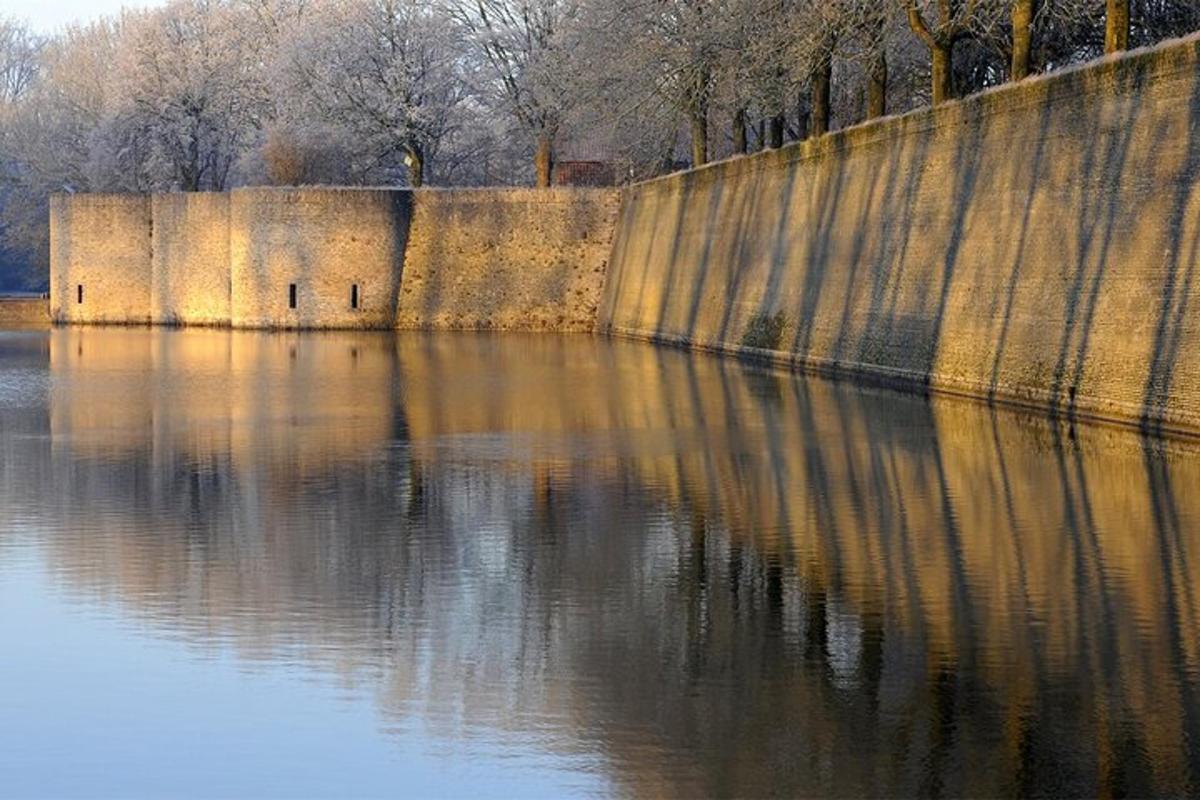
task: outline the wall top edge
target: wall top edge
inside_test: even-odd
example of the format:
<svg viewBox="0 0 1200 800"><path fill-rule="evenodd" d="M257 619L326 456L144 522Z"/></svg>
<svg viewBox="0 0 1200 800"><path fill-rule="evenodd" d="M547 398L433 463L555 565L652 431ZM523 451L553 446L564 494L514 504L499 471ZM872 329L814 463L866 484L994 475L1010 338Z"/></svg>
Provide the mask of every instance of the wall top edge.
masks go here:
<svg viewBox="0 0 1200 800"><path fill-rule="evenodd" d="M244 186L221 192L187 192L177 191L142 193L123 192L119 193L61 192L51 194L52 200L63 202L131 202L151 199L219 198L240 195L332 195L343 194L372 195L409 195L420 197L470 198L509 197L545 201L562 200L579 197L616 197L622 190L618 187L557 187L545 188L523 187L424 187L417 189L405 187L312 186L289 187L268 186Z"/></svg>
<svg viewBox="0 0 1200 800"><path fill-rule="evenodd" d="M55 192L50 195L50 200L57 202L75 202L88 203L111 202L130 203L143 202L152 196L146 193L118 192L93 193L89 192Z"/></svg>
<svg viewBox="0 0 1200 800"><path fill-rule="evenodd" d="M543 195L559 193L564 194L604 194L616 191L618 187L589 187L557 186L546 188L501 185L491 186L425 186L418 188L381 185L377 186L319 185L285 186L267 186L244 186L231 189L231 193L248 192L354 192L367 193L374 192L428 194L503 194L507 193Z"/></svg>
<svg viewBox="0 0 1200 800"><path fill-rule="evenodd" d="M1194 76L1200 63L1200 37L1199 33L1108 56L1028 78L1022 81L1005 83L937 106L926 106L903 113L865 121L816 138L790 143L780 148L715 161L695 169L684 170L630 184L625 188L630 191L663 187L690 180L704 180L822 158L829 153L841 153L859 146L896 139L913 133L955 126L966 120L990 116L1085 91L1091 91L1113 81L1145 77L1152 74Z"/></svg>

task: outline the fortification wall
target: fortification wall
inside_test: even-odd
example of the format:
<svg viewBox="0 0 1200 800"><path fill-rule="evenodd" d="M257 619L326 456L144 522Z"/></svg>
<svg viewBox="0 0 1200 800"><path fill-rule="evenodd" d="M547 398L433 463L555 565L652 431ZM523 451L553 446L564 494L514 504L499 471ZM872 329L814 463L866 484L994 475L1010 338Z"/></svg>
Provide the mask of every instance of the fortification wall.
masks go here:
<svg viewBox="0 0 1200 800"><path fill-rule="evenodd" d="M51 315L62 322L197 322L278 328L518 328L605 331L738 352L834 374L848 373L1163 428L1200 432L1200 313L1196 272L1200 248L1200 38L1192 38L774 151L635 186L621 196L605 190L463 190L243 189L228 196L228 239L222 239L220 197L174 197L155 200L155 256L151 258L151 201L144 196L55 196L51 208ZM227 241L228 282L218 266Z"/></svg>
<svg viewBox="0 0 1200 800"><path fill-rule="evenodd" d="M254 189L238 189L231 193L230 242L232 324L237 327L268 328L389 328L395 325L397 298L411 215L411 192L398 190L326 189Z"/></svg>
<svg viewBox="0 0 1200 800"><path fill-rule="evenodd" d="M568 189L537 191L524 189L432 190L253 188L225 194L165 194L148 197L87 195L55 197L52 295L55 319L64 322L144 322L260 328L463 328L591 330L595 323L619 202L617 191ZM84 304L77 303L77 285L84 285Z"/></svg>
<svg viewBox="0 0 1200 800"><path fill-rule="evenodd" d="M86 323L144 324L150 321L152 271L151 266L151 202L149 196L124 194L75 194L52 196L50 204L50 315L55 322Z"/></svg>
<svg viewBox="0 0 1200 800"><path fill-rule="evenodd" d="M230 201L228 193L173 193L154 195L152 199L152 269L151 320L158 324L195 325L230 325L231 319L229 228Z"/></svg>
<svg viewBox="0 0 1200 800"><path fill-rule="evenodd" d="M487 189L479 190L422 190L414 193L413 222L407 250L396 323L403 328L504 329L571 331L592 331L603 286L620 196L613 190L561 189Z"/></svg>
<svg viewBox="0 0 1200 800"><path fill-rule="evenodd" d="M635 186L624 199L600 320L603 330L756 355L827 372L864 374L949 391L1061 409L1072 414L1140 422L1148 428L1200 429L1200 193L1200 39L1192 39L988 93L958 103L852 129L811 142ZM777 338L765 322L774 314L783 327Z"/></svg>
<svg viewBox="0 0 1200 800"><path fill-rule="evenodd" d="M0 297L0 327L17 326L46 325L50 322L48 300L43 297Z"/></svg>

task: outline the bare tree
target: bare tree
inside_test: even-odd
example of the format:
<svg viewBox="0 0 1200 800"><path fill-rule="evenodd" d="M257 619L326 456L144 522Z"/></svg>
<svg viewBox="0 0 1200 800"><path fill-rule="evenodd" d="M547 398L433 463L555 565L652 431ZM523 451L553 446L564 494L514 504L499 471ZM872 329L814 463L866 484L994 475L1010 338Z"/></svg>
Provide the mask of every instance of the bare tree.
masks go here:
<svg viewBox="0 0 1200 800"><path fill-rule="evenodd" d="M840 37L845 33L852 11L851 4L843 0L802 0L793 4L789 28L792 45L789 52L793 69L799 70L799 81L808 87L809 95L810 121L809 131L814 137L828 133L832 114L831 103L833 61Z"/></svg>
<svg viewBox="0 0 1200 800"><path fill-rule="evenodd" d="M327 128L343 127L357 150L360 176L385 174L402 161L411 187L423 185L428 158L433 155L451 123L451 116L462 99L463 77L457 72L456 32L448 19L420 0L336 0L313 10L283 44L283 69L290 91L304 100L300 116L314 119Z"/></svg>
<svg viewBox="0 0 1200 800"><path fill-rule="evenodd" d="M31 86L37 74L39 53L43 43L41 38L34 34L25 23L0 17L0 106L9 106L19 100Z"/></svg>
<svg viewBox="0 0 1200 800"><path fill-rule="evenodd" d="M911 28L929 51L931 60L932 100L935 106L954 98L953 71L953 56L955 45L973 29L988 28L999 16L997 6L984 0L901 0Z"/></svg>
<svg viewBox="0 0 1200 800"><path fill-rule="evenodd" d="M742 99L742 104L758 109L759 145L777 148L783 145L786 132L786 110L790 98L805 89L808 75L795 62L797 45L793 40L796 0L742 0L734 9L735 19L743 20L743 40L739 45L739 52L724 62L734 65L722 73L737 87L734 93Z"/></svg>
<svg viewBox="0 0 1200 800"><path fill-rule="evenodd" d="M892 34L895 10L892 5L871 0L808 0L800 5L792 24L797 32L793 39L799 47L794 58L810 88L811 135L821 135L829 131L833 111L831 100L834 60L840 58L862 62L867 78L867 118L878 117L886 113L888 76L887 47Z"/></svg>
<svg viewBox="0 0 1200 800"><path fill-rule="evenodd" d="M1110 54L1128 49L1129 45L1131 21L1129 0L1107 0L1106 13L1105 52Z"/></svg>
<svg viewBox="0 0 1200 800"><path fill-rule="evenodd" d="M1010 0L1010 31L1001 33L1001 26L980 33L983 38L990 38L1000 51L1007 51L1011 80L1022 80L1045 66L1046 60L1056 58L1050 53L1064 50L1054 38L1065 35L1067 40L1076 46L1087 39L1086 30L1097 21L1100 6L1098 0ZM1037 47L1036 39L1044 40L1043 46Z"/></svg>
<svg viewBox="0 0 1200 800"><path fill-rule="evenodd" d="M153 166L162 184L186 191L221 190L228 185L232 169L260 128L269 105L257 45L230 3L219 0L178 0L150 13L131 27L123 72L122 99L129 104L118 113L131 117L133 125L140 127L152 145Z"/></svg>
<svg viewBox="0 0 1200 800"><path fill-rule="evenodd" d="M1031 69L1032 41L1032 31L1035 12L1036 0L1012 0L1011 18L1012 22L1012 50L1010 74L1013 81L1020 81L1029 76Z"/></svg>
<svg viewBox="0 0 1200 800"><path fill-rule="evenodd" d="M491 79L521 127L534 139L534 161L537 186L548 187L552 181L555 142L572 97L564 88L556 71L566 58L565 29L578 8L574 0L450 0L450 8L489 68Z"/></svg>
<svg viewBox="0 0 1200 800"><path fill-rule="evenodd" d="M888 112L889 67L888 49L897 27L894 6L888 3L878 3L871 0L858 0L846 41L852 45L851 55L862 59L867 73L866 118L873 119L884 116Z"/></svg>
<svg viewBox="0 0 1200 800"><path fill-rule="evenodd" d="M597 19L608 20L605 40L614 51L619 71L642 96L642 103L659 103L679 114L686 126L690 161L694 167L707 163L714 150L710 127L714 104L723 78L737 58L731 47L745 40L745 31L729 0L614 0L611 11L599 15Z"/></svg>

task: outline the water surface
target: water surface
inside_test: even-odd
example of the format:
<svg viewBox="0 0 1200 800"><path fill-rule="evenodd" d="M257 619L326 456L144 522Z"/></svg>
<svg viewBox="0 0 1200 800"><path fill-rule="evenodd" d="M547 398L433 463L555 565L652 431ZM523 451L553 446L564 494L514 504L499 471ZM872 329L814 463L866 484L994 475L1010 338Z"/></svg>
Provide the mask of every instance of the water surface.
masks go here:
<svg viewBox="0 0 1200 800"><path fill-rule="evenodd" d="M442 796L1185 795L1200 790L1200 457L1192 445L1151 443L1121 430L1056 426L1035 417L756 370L727 360L587 337L460 334L280 334L102 329L0 332L0 796Z"/></svg>

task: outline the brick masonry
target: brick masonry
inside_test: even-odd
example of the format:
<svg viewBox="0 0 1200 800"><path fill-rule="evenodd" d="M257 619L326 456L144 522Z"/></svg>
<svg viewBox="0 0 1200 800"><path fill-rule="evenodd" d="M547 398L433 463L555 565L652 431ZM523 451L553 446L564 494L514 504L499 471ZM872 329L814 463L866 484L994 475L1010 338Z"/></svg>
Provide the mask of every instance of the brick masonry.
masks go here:
<svg viewBox="0 0 1200 800"><path fill-rule="evenodd" d="M760 356L774 361L833 374L846 373L1108 419L1200 432L1200 151L1200 39L1194 38L990 92L957 103L863 126L790 147L635 186L625 195L599 326L606 331ZM784 328L776 344L746 335L751 326L779 314Z"/></svg>

